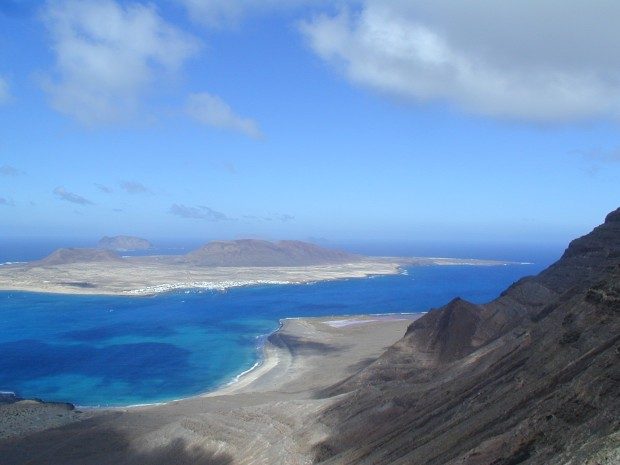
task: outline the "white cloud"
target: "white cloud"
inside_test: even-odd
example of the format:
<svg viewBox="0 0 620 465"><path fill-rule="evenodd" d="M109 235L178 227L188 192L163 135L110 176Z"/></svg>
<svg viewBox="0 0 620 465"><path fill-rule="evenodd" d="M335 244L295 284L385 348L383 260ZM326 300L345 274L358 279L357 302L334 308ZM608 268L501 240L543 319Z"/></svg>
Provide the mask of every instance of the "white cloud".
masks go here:
<svg viewBox="0 0 620 465"><path fill-rule="evenodd" d="M367 0L359 11L344 10L336 15L322 15L301 24L301 30L313 51L326 61L339 68L350 81L396 97L418 101L444 101L474 113L533 121L562 121L598 117L620 117L620 56L615 45L620 43L620 28L616 25L620 14L620 2L593 2L586 0L519 0L493 5L487 0L456 2L449 0Z"/></svg>
<svg viewBox="0 0 620 465"><path fill-rule="evenodd" d="M0 77L0 105L8 102L10 98L10 93L8 84L6 80L1 76Z"/></svg>
<svg viewBox="0 0 620 465"><path fill-rule="evenodd" d="M339 1L331 0L176 0L184 5L193 19L209 26L224 26L237 23L242 17L248 14L255 14L263 12L269 12L285 10L290 10L304 6L317 6L326 5L332 3L343 3L344 0Z"/></svg>
<svg viewBox="0 0 620 465"><path fill-rule="evenodd" d="M253 138L261 138L262 135L257 123L254 120L242 117L236 114L229 105L220 98L205 92L203 93L191 94L188 98L186 109L188 115L202 123L217 128L230 130L239 132Z"/></svg>
<svg viewBox="0 0 620 465"><path fill-rule="evenodd" d="M154 6L135 3L118 3L113 0L50 0L43 11L42 18L52 38L52 46L56 60L55 72L45 85L55 109L88 125L113 122L125 119L131 116L139 106L140 98L155 79L167 73L174 73L199 47L195 39L172 26L162 19Z"/></svg>

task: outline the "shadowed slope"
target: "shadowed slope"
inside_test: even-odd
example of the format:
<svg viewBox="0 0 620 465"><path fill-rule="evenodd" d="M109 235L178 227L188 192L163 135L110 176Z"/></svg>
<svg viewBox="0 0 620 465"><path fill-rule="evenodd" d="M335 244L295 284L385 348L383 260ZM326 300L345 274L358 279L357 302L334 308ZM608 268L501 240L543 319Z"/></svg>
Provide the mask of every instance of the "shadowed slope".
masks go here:
<svg viewBox="0 0 620 465"><path fill-rule="evenodd" d="M620 458L620 209L608 215L606 222L591 233L572 242L560 260L536 277L523 279L512 286L493 302L479 306L457 299L411 324L405 336L373 364L326 394L351 393L323 414L321 421L332 428L332 436L316 446L316 462L321 463L356 464L400 464L503 465L523 463L534 464L612 464Z"/></svg>
<svg viewBox="0 0 620 465"><path fill-rule="evenodd" d="M0 443L1 464L6 465L21 464L76 465L87 463L95 463L99 465L228 465L234 462L228 454L214 452L195 445L190 445L184 438L173 438L155 447L139 449L132 445L127 432L120 428L107 427L105 423L98 418L31 435L29 440L38 444L39 448L30 448L25 440L21 439Z"/></svg>

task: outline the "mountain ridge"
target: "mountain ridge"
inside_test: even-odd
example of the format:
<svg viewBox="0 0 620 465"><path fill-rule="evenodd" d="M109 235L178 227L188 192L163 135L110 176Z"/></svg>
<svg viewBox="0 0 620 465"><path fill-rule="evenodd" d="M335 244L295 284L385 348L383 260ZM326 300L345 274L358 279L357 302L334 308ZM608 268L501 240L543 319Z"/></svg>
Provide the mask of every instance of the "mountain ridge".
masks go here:
<svg viewBox="0 0 620 465"><path fill-rule="evenodd" d="M392 346L377 360L342 383L323 392L324 396L347 395L323 413L318 422L331 428L331 435L316 446L315 463L336 464L377 464L422 463L430 465L587 464L612 464L620 460L620 362L620 213L619 209L607 215L605 222L590 233L571 242L560 260L536 276L520 279L489 304L478 305L457 299L413 322L402 339Z"/></svg>
<svg viewBox="0 0 620 465"><path fill-rule="evenodd" d="M252 239L242 239L229 241L212 241L185 255L184 259L193 264L204 266L299 266L341 263L357 261L362 257L345 252L326 248L308 242L285 240L274 242Z"/></svg>

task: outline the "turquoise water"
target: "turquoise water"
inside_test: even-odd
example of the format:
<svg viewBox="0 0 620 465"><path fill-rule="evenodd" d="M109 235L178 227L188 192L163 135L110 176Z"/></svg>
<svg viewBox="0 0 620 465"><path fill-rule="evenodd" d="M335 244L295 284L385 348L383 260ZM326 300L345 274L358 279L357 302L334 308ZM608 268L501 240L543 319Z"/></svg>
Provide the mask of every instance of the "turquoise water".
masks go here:
<svg viewBox="0 0 620 465"><path fill-rule="evenodd" d="M214 389L251 367L259 360L259 345L266 335L278 328L280 318L292 317L402 312L421 312L446 303L457 295L478 303L493 299L510 284L524 275L538 273L543 264L484 267L470 266L411 267L408 274L297 285L257 286L232 289L225 292L180 292L148 297L68 296L0 291L0 390L13 391L22 396L69 402L84 406L115 406L157 402L185 397Z"/></svg>

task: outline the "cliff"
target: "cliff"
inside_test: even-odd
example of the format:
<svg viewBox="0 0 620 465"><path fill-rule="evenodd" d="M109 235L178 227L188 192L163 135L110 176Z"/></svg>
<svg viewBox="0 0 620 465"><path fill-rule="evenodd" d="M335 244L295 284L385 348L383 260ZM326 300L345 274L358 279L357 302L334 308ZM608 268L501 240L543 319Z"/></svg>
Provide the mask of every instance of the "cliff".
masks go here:
<svg viewBox="0 0 620 465"><path fill-rule="evenodd" d="M485 305L476 305L458 298L412 323L403 338L376 361L344 382L324 392L325 396L349 393L322 414L320 421L331 429L331 435L316 446L316 463L345 464L507 465L512 464L611 464L620 461L620 213L619 209L607 215L605 223L570 244L560 260L537 276L523 279L509 287L498 299Z"/></svg>

